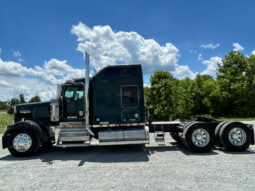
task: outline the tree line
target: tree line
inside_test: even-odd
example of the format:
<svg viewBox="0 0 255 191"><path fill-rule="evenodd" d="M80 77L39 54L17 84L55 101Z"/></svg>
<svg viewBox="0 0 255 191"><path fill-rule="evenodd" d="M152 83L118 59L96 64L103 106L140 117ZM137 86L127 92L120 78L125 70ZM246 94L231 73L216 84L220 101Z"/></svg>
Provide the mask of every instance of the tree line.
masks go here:
<svg viewBox="0 0 255 191"><path fill-rule="evenodd" d="M198 74L195 79L186 78L184 79L176 79L172 74L167 71L157 71L150 77L151 87L145 87L145 95L147 104L147 108L154 119L159 120L165 120L181 118L189 119L198 115L214 117L255 117L255 55L245 56L241 53L237 51L232 51L227 55L226 55L220 64L219 62L215 79L209 75L202 75Z"/></svg>
<svg viewBox="0 0 255 191"><path fill-rule="evenodd" d="M3 102L5 101L0 101L0 110L7 110L7 113L12 114L14 113L14 105L26 103L25 99L24 94L19 94L19 99L15 98L13 98L9 101ZM28 102L28 103L37 102L41 102L41 100L39 96L35 96L31 98Z"/></svg>

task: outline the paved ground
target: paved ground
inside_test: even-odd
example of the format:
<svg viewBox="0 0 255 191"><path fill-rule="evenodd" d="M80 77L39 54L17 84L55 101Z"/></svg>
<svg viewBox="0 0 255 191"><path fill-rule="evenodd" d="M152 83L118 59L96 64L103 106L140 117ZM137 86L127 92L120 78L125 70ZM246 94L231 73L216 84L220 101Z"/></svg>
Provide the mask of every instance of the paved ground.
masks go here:
<svg viewBox="0 0 255 191"><path fill-rule="evenodd" d="M146 147L138 146L93 147L87 148L73 148L65 149L55 148L49 152L43 152L33 157L25 158L15 158L10 155L7 150L0 149L0 190L63 190L133 190L233 190L254 190L255 186L255 146L250 147L247 151L239 153L233 153L219 149L215 149L209 153L199 154L192 153L182 146L178 145L167 135L167 146L158 146L154 143Z"/></svg>

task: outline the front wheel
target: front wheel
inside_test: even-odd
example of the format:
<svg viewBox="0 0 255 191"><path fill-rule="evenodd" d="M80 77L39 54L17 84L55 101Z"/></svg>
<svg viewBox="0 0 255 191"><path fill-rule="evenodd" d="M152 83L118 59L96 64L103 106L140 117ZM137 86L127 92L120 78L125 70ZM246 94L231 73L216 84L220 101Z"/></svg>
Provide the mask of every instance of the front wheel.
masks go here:
<svg viewBox="0 0 255 191"><path fill-rule="evenodd" d="M39 148L38 141L35 135L30 131L23 129L25 130L20 130L15 132L12 134L11 135L9 139L8 148L9 152L14 156L19 157L25 157L33 155L38 149Z"/></svg>

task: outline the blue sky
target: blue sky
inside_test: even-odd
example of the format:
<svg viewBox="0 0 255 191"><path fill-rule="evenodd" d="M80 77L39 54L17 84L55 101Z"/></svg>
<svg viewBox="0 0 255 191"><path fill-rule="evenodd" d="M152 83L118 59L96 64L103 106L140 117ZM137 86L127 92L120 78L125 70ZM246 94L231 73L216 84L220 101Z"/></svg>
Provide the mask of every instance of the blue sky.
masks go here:
<svg viewBox="0 0 255 191"><path fill-rule="evenodd" d="M149 83L148 78L154 69L167 69L181 79L186 75L192 77L192 74L205 72L208 67L215 67L215 61L220 62L220 59L234 48L233 43L237 43L235 47L246 55L250 55L255 48L255 27L254 23L255 15L255 2L251 0L243 1L227 0L223 1L187 0L164 1L160 0L142 1L133 0L85 1L52 1L24 1L2 0L0 4L0 56L2 65L7 66L13 64L9 62L19 63L23 69L34 70L38 73L37 67L46 68L45 63L49 63L49 69L57 70L52 65L56 66L63 64L67 67L71 66L73 70L82 73L84 65L81 51L76 50L82 43L87 49L86 39L76 42L82 29L78 29L71 34L71 30L81 22L92 30L94 26L108 26L118 36L117 32L122 31L128 33L134 31L144 39L152 39L161 46L158 51L164 51L165 43L171 43L178 51L172 54L169 63L163 61L158 67L156 63L142 65L146 71L145 84ZM6 78L9 69L1 67L0 72L0 93L7 92L11 97L21 92L27 94L39 94L27 86L46 82L41 86L45 88L48 83L41 75L27 73L21 77L11 73L10 78ZM27 79L35 80L34 84L19 84L18 90L11 90L10 86L19 79L23 79L25 83ZM134 59L133 53L130 49L131 58L123 58L127 61L140 61L140 59ZM185 65L189 70L178 75L175 68L182 70ZM57 79L63 78L64 75L56 75L57 71L52 75ZM53 93L41 95L44 99L55 94ZM95 65L99 67L105 65L95 60ZM152 48L147 50L146 56L150 54ZM0 99L8 99L3 94ZM168 52L175 51L172 46ZM212 48L201 48L204 45ZM215 70L210 70L212 76ZM52 86L48 91L54 91ZM164 56L170 56L167 52ZM105 37L100 35L100 39Z"/></svg>

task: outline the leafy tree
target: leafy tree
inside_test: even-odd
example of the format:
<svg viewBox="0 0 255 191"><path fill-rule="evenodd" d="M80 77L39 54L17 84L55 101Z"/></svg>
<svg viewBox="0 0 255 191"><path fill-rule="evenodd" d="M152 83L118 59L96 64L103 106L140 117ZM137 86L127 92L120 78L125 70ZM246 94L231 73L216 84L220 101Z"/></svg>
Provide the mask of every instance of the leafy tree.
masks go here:
<svg viewBox="0 0 255 191"><path fill-rule="evenodd" d="M149 116L150 112L151 114L150 110L153 106L151 105L153 104L150 99L151 99L151 88L149 87L144 87L145 102L146 115L146 119L150 119L148 118L152 116Z"/></svg>
<svg viewBox="0 0 255 191"><path fill-rule="evenodd" d="M13 114L14 112L14 106L20 103L20 101L16 98L12 98L10 102L9 101L9 106L7 110L8 115L9 114Z"/></svg>
<svg viewBox="0 0 255 191"><path fill-rule="evenodd" d="M7 111L9 114L13 114L14 112L14 106L18 104L26 103L24 97L23 93L22 95L21 93L19 96L19 99L15 98L12 98L10 102L9 101ZM36 96L32 97L29 101L29 103L34 102L40 102L41 100L39 96Z"/></svg>
<svg viewBox="0 0 255 191"><path fill-rule="evenodd" d="M194 99L193 97L194 103L194 107L192 111L193 115L204 115L219 116L220 114L221 108L220 110L221 104L221 99L220 90L218 87L217 81L214 80L212 76L208 75L200 75L198 74L195 79L195 84Z"/></svg>
<svg viewBox="0 0 255 191"><path fill-rule="evenodd" d="M247 105L248 104L247 93L246 70L247 66L247 60L245 56L241 53L236 51L232 51L222 60L222 64L219 64L218 67L217 80L222 96L222 109L223 113L228 115L231 116L244 116L245 112L243 106Z"/></svg>
<svg viewBox="0 0 255 191"><path fill-rule="evenodd" d="M9 107L8 106L7 102L4 102L0 101L0 110L5 110Z"/></svg>
<svg viewBox="0 0 255 191"><path fill-rule="evenodd" d="M201 86L203 97L202 105L205 109L203 111L202 115L208 115L208 114L212 116L217 117L222 115L221 110L221 95L220 90L217 83L213 78L210 78L203 82L202 88Z"/></svg>
<svg viewBox="0 0 255 191"><path fill-rule="evenodd" d="M19 97L20 103L27 103L25 101L24 94L19 94Z"/></svg>
<svg viewBox="0 0 255 191"><path fill-rule="evenodd" d="M255 55L250 55L246 60L245 77L245 82L244 86L245 86L246 103L242 108L243 110L243 115L247 116L248 117L254 117L255 115Z"/></svg>
<svg viewBox="0 0 255 191"><path fill-rule="evenodd" d="M29 103L36 102L41 102L41 100L39 96L36 96L32 97L29 101Z"/></svg>
<svg viewBox="0 0 255 191"><path fill-rule="evenodd" d="M185 119L183 118L189 119L193 115L192 110L194 107L194 89L195 85L194 81L188 78L184 78L186 79L180 80L178 81L176 90L175 101L175 113L174 118L180 118Z"/></svg>
<svg viewBox="0 0 255 191"><path fill-rule="evenodd" d="M151 87L146 89L145 94L145 95L147 99L147 104L151 114L152 114L155 119L162 120L168 120L174 113L173 102L174 90L173 92L176 82L176 81L170 73L166 71L157 71L150 77Z"/></svg>
<svg viewBox="0 0 255 191"><path fill-rule="evenodd" d="M193 91L193 97L194 105L192 109L192 113L195 115L202 115L208 113L208 108L205 102L205 97L209 96L208 95L208 89L207 92L205 91L204 87L208 80L214 80L210 77L212 76L206 75L200 75L198 74L194 80ZM208 102L207 103L208 105Z"/></svg>
<svg viewBox="0 0 255 191"><path fill-rule="evenodd" d="M212 76L206 75L197 75L195 79L186 78L181 80L175 79L168 71L157 71L150 77L151 87L145 88L145 95L148 103L147 105L155 120L167 120L170 118L186 118L188 119L196 115L209 115L215 117L255 117L255 55L245 56L241 53L236 51L232 51L227 55L225 56L221 63L218 64L217 78L215 80Z"/></svg>

